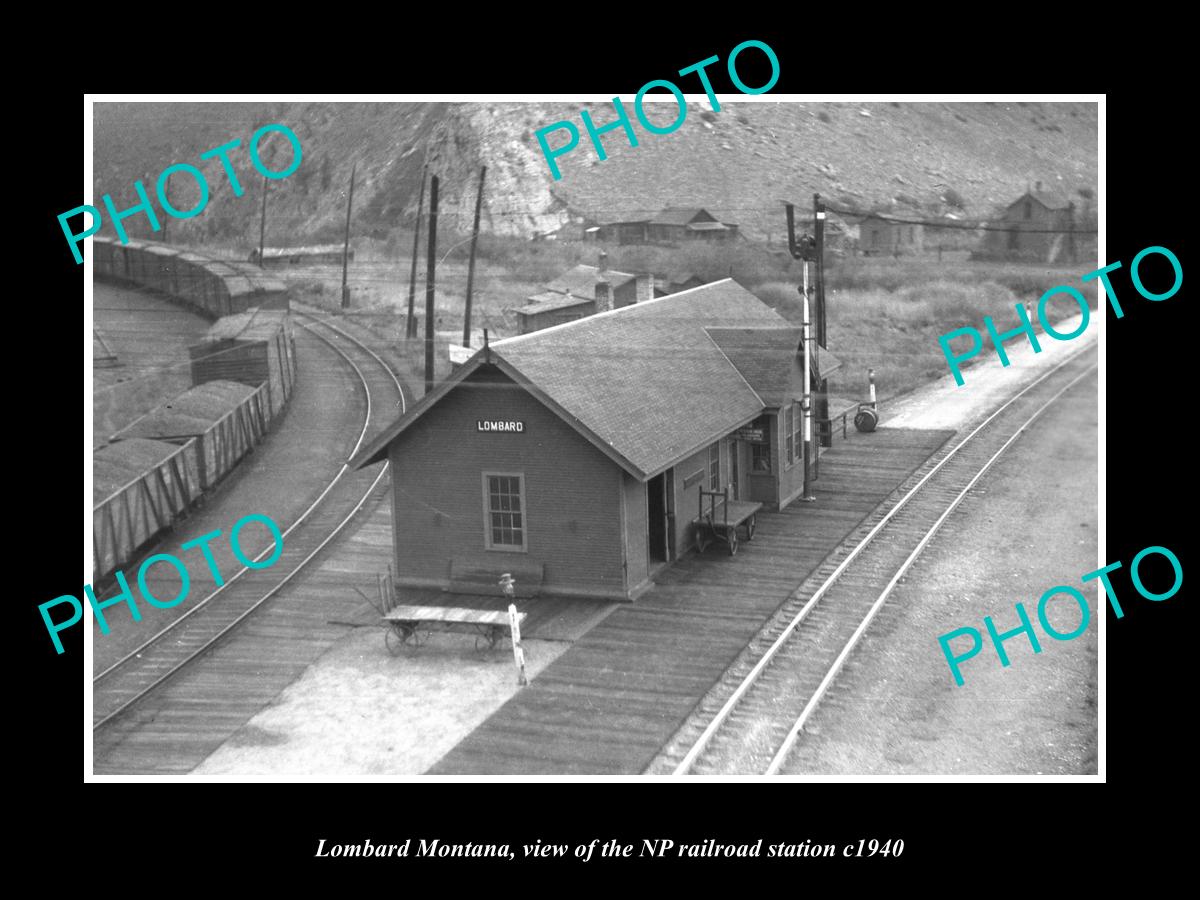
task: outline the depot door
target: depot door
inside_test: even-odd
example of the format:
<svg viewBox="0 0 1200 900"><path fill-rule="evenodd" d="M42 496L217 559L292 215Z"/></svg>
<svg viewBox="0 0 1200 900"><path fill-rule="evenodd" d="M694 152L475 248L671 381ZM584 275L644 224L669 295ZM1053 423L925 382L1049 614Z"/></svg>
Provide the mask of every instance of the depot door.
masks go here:
<svg viewBox="0 0 1200 900"><path fill-rule="evenodd" d="M661 474L647 481L647 526L649 546L649 557L651 561L664 562L668 560L667 545L667 514L665 494L665 476Z"/></svg>

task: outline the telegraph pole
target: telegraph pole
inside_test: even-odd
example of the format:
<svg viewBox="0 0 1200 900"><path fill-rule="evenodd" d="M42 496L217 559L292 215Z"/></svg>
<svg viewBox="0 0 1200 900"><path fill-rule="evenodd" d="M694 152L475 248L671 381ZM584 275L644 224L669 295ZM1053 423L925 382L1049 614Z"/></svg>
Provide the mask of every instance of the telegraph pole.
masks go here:
<svg viewBox="0 0 1200 900"><path fill-rule="evenodd" d="M416 327L414 313L415 293L421 224L427 168L427 163L422 170L418 209L414 230L414 234L410 280L410 286L406 324L406 339L416 337Z"/></svg>
<svg viewBox="0 0 1200 900"><path fill-rule="evenodd" d="M167 242L167 235L168 227L171 216L168 215L163 217L162 228L162 232L160 240L165 243ZM169 186L172 173L168 173L163 188L163 196L164 200L169 201Z"/></svg>
<svg viewBox="0 0 1200 900"><path fill-rule="evenodd" d="M827 316L824 269L824 236L826 220L826 207L819 194L814 194L814 230L816 277L817 334L813 349L813 368L819 375L821 371L819 364L819 347L827 347ZM819 377L817 391L816 416L823 421L828 419L828 379Z"/></svg>
<svg viewBox="0 0 1200 900"><path fill-rule="evenodd" d="M475 209L474 222L470 252L467 281L465 310L462 347L470 347L470 328L472 301L472 292L476 253L476 245L480 227L481 206L486 170L486 165L481 170L480 180Z"/></svg>
<svg viewBox="0 0 1200 900"><path fill-rule="evenodd" d="M803 425L803 447L804 471L802 501L812 502L816 499L812 491L813 472L812 467L813 448L812 431L812 388L811 381L815 346L811 319L809 273L809 262L816 258L816 241L812 235L802 235L798 240L795 233L793 204L787 203L786 208L789 250L793 258L802 261L803 281L799 289L802 296L802 341L804 353L803 365L804 369L802 403Z"/></svg>
<svg viewBox="0 0 1200 900"><path fill-rule="evenodd" d="M265 258L264 254L265 246L265 216L267 200L268 180L264 175L263 182L263 189L260 222L260 241L259 246L260 254L259 261L260 267L265 268Z"/></svg>
<svg viewBox="0 0 1200 900"><path fill-rule="evenodd" d="M438 176L432 176L430 182L430 214L426 282L426 314L424 347L425 353L425 394L431 393L434 383L434 314L438 195Z"/></svg>
<svg viewBox="0 0 1200 900"><path fill-rule="evenodd" d="M341 302L342 309L349 308L348 267L348 258L351 216L356 168L356 163L353 163L352 169L347 207L347 211L344 244Z"/></svg>

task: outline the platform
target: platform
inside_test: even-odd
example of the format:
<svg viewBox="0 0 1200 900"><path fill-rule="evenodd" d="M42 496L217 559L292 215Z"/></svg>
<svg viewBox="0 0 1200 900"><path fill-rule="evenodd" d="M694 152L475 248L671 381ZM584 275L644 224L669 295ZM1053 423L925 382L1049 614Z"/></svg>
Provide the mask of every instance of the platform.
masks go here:
<svg viewBox="0 0 1200 900"><path fill-rule="evenodd" d="M815 503L797 502L778 513L760 513L756 535L735 557L689 554L657 576L655 587L634 603L620 605L429 770L430 775L640 774L761 626L825 558L878 505L955 432L945 430L883 429L865 435L854 431L823 453Z"/></svg>

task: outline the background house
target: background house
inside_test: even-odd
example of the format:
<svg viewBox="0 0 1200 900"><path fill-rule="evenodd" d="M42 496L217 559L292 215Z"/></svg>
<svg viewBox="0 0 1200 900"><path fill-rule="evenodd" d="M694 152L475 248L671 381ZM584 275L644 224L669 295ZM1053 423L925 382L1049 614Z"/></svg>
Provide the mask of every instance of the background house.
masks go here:
<svg viewBox="0 0 1200 900"><path fill-rule="evenodd" d="M544 290L527 298L527 304L516 309L519 333L523 334L582 318L603 310L619 308L652 299L653 282L651 275L636 275L607 268L607 253L601 252L598 266L577 265L546 285Z"/></svg>
<svg viewBox="0 0 1200 900"><path fill-rule="evenodd" d="M890 219L878 214L870 214L859 223L859 248L864 256L895 256L923 253L924 245L923 225Z"/></svg>
<svg viewBox="0 0 1200 900"><path fill-rule="evenodd" d="M1075 222L1075 206L1064 193L1045 189L1040 181L1016 199L988 224L991 230L985 232L981 255L991 258L1026 259L1052 263L1074 261L1077 251L1077 237L1071 232L1078 226Z"/></svg>
<svg viewBox="0 0 1200 900"><path fill-rule="evenodd" d="M680 243L691 240L725 241L738 236L738 225L722 222L703 208L676 208L668 207L652 218L608 223L592 233L599 240L620 244L636 244L656 242L669 243Z"/></svg>

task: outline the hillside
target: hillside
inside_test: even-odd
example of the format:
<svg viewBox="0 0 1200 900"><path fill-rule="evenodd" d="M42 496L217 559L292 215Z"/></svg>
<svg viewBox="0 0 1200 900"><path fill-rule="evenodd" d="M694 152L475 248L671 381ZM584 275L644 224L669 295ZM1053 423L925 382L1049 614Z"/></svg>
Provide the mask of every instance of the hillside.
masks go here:
<svg viewBox="0 0 1200 900"><path fill-rule="evenodd" d="M548 103L104 103L94 106L95 199L108 191L120 209L135 203L132 182L140 178L151 193L159 172L174 162L198 163L201 152L239 137L243 145L231 155L248 192L235 199L216 160L202 164L213 192L207 209L194 219L169 221L171 240L256 245L262 182L250 165L245 147L255 127L271 122L285 123L299 135L305 154L299 171L269 185L268 243L280 244L339 238L344 225L345 195L352 164L357 163L353 234L385 239L413 221L424 161L441 180L443 227L469 230L479 165L488 165L484 230L526 237L585 222L649 216L665 205L702 205L756 238L782 236L781 197L806 204L814 191L843 206L929 213L948 209L947 196L968 216L986 216L1037 180L1073 195L1078 189L1097 190L1097 117L1095 105L1060 103L840 103L738 102L729 97L715 114L704 103L690 104L686 123L671 136L648 135L639 129L639 147L629 147L620 131L605 135L606 161L596 159L585 132L577 149L558 160L564 177L553 181L532 133L561 118L579 122L580 104ZM183 209L197 202L196 190L184 174L170 184L172 203ZM280 151L279 168L287 164L286 142L276 136L264 144L264 157ZM598 126L612 120L610 104L587 104ZM127 220L132 233L148 233L142 216ZM650 112L653 121L667 121L674 104Z"/></svg>

